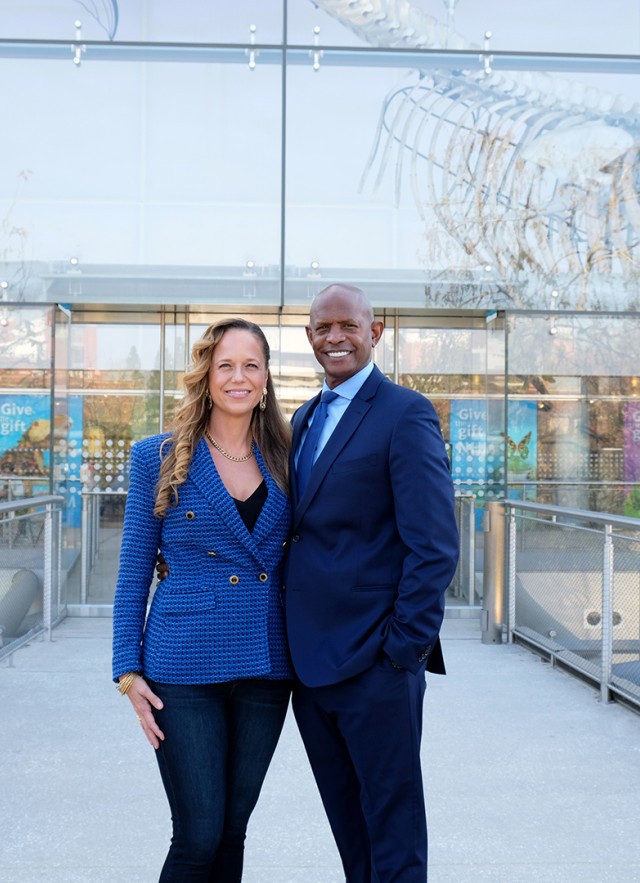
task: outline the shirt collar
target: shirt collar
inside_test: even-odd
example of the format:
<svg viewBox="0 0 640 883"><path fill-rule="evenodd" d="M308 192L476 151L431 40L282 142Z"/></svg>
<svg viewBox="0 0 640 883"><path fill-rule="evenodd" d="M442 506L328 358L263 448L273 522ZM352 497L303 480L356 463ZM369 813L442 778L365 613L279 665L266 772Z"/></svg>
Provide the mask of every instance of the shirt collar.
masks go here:
<svg viewBox="0 0 640 883"><path fill-rule="evenodd" d="M342 397L351 400L355 397L373 370L374 366L373 361L369 361L362 369L352 376L335 387L333 391ZM330 389L324 379L322 390L323 392Z"/></svg>

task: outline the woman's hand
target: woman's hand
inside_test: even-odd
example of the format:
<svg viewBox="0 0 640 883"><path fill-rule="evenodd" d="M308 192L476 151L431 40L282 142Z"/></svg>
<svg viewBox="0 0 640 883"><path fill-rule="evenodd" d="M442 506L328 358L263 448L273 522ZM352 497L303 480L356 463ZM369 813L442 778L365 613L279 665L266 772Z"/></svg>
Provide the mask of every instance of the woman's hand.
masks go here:
<svg viewBox="0 0 640 883"><path fill-rule="evenodd" d="M159 748L160 741L164 739L164 734L157 725L153 713L154 708L159 710L163 708L163 702L150 688L142 676L137 676L126 694L132 704L138 720L149 742L155 749Z"/></svg>

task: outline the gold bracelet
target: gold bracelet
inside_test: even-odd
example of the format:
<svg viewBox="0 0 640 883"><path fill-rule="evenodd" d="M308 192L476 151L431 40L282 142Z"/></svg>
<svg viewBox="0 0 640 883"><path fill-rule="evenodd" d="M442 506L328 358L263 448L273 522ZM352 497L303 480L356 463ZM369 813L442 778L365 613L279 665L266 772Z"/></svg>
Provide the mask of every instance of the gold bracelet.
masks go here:
<svg viewBox="0 0 640 883"><path fill-rule="evenodd" d="M125 674L120 681L116 684L116 688L121 695L126 695L129 691L135 679L139 676L139 672L132 671Z"/></svg>

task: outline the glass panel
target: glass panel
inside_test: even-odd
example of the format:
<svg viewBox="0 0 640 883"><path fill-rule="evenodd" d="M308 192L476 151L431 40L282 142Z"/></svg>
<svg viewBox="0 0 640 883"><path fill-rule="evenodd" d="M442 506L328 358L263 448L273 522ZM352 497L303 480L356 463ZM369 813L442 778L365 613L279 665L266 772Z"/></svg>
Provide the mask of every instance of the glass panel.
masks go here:
<svg viewBox="0 0 640 883"><path fill-rule="evenodd" d="M0 74L14 86L0 97L0 107L14 122L4 144L0 189L0 272L9 300L50 298L60 303L109 302L163 303L234 302L279 303L280 222L281 70L278 65L263 65L251 72L247 65L85 62L79 70L68 62L2 59Z"/></svg>
<svg viewBox="0 0 640 883"><path fill-rule="evenodd" d="M384 97L397 79L397 70L322 67L317 73L310 66L288 70L287 132L286 303L305 303L328 282L338 280L362 286L376 306L425 306L425 230L407 187L394 194L392 169L376 187L376 169L372 168L370 153Z"/></svg>
<svg viewBox="0 0 640 883"><path fill-rule="evenodd" d="M55 319L53 307L26 307L0 302L0 502L50 495L59 477L66 432L66 415L52 396L53 380L53 328ZM43 576L45 532L45 510L36 506L31 512L23 507L0 518L0 605L3 611L0 626L0 646L41 626L43 621ZM59 614L65 602L56 565L52 577L53 617ZM58 545L59 510L53 520L54 563ZM60 565L64 574L73 565L73 559L66 551Z"/></svg>
<svg viewBox="0 0 640 883"><path fill-rule="evenodd" d="M163 411L160 422L162 431L170 431L176 407L182 393L182 388L181 384L187 359L185 344L185 338L186 330L184 324L165 324L164 335L164 373Z"/></svg>
<svg viewBox="0 0 640 883"><path fill-rule="evenodd" d="M69 377L70 331L71 313L65 309L58 307L55 314L55 353L54 376L53 469L52 482L53 492L64 497L62 513L62 569L67 574L72 571L80 556L81 550L81 490L80 471L82 448L82 422L78 397L69 394ZM67 602L70 580L65 578L61 586L61 602L63 607Z"/></svg>
<svg viewBox="0 0 640 883"><path fill-rule="evenodd" d="M127 447L133 441L159 431L160 345L160 325L105 324L74 324L71 330L70 377L71 403L77 407L82 428L83 445L91 458L103 454L108 440L115 444L122 440Z"/></svg>
<svg viewBox="0 0 640 883"><path fill-rule="evenodd" d="M450 461L456 497L456 511L461 534L461 563L448 594L447 604L473 604L475 599L476 548L483 544L482 519L485 503L502 497L504 493L503 443L499 434L504 425L504 320L495 315L490 321L459 314L444 317L407 315L398 317L396 375L398 382L425 394L432 402L438 415Z"/></svg>
<svg viewBox="0 0 640 883"><path fill-rule="evenodd" d="M316 283L337 278L364 284L377 305L466 309L552 308L595 310L638 308L638 299L637 172L637 76L514 70L408 69L409 60L399 52L349 53L325 48L316 71L309 56L287 72L286 303L302 303Z"/></svg>
<svg viewBox="0 0 640 883"><path fill-rule="evenodd" d="M484 320L465 319L451 320L419 319L412 317L401 319L398 343L398 381L425 394L436 408L451 461L454 484L458 493L472 494L476 497L478 529L484 502L501 496L503 492L503 445L497 435L503 427L504 392L503 388L504 340L503 322L495 320L490 332Z"/></svg>
<svg viewBox="0 0 640 883"><path fill-rule="evenodd" d="M536 4L519 4L515 7L506 0L484 0L480 3L467 0L457 1L412 0L412 4L432 13L442 25L447 24L449 17L446 10L454 9L451 21L456 33L461 36L468 48L483 46L485 31L491 31L491 49L505 51L592 53L638 53L638 30L640 26L640 9L634 0L616 0L604 11L598 2L585 4L584 0L566 0L560 6L552 0L536 0Z"/></svg>
<svg viewBox="0 0 640 883"><path fill-rule="evenodd" d="M635 354L640 343L640 321L634 316L591 316L555 313L544 316L510 316L509 323L508 365L509 405L507 438L510 494L554 504L640 517L640 407L638 400L640 385Z"/></svg>
<svg viewBox="0 0 640 883"><path fill-rule="evenodd" d="M257 38L260 42L279 42L282 38L282 0L236 0L232 3L204 3L199 0L183 0L178 4L170 0L155 0L151 3L127 3L120 0L106 0L86 3L81 0L21 0L20 4L12 0L1 0L0 7L4 38L20 38L66 40L76 36L75 22L80 19L82 37L86 40L201 42L206 43L239 42L246 41L250 25L255 25Z"/></svg>
<svg viewBox="0 0 640 883"><path fill-rule="evenodd" d="M52 337L53 309L48 307L20 307L10 304L0 308L0 499L12 499L50 492L52 434Z"/></svg>
<svg viewBox="0 0 640 883"><path fill-rule="evenodd" d="M291 42L311 42L308 36L314 26L320 27L323 45L381 46L474 49L483 47L485 32L491 31L490 45L493 50L587 53L637 53L640 24L640 10L635 0L616 0L603 11L596 1L586 5L584 0L568 0L560 6L553 0L539 0L534 4L515 6L507 0L461 0L413 0L409 3L393 3L383 0L314 0L314 4L289 3L289 38ZM585 4L590 11L585 15Z"/></svg>

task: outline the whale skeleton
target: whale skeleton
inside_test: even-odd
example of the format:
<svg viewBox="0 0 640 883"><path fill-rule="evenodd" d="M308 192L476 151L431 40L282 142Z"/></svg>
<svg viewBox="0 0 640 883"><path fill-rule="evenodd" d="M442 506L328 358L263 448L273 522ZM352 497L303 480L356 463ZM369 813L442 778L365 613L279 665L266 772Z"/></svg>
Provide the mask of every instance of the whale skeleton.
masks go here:
<svg viewBox="0 0 640 883"><path fill-rule="evenodd" d="M394 48L478 50L478 67L472 70L426 69L413 70L385 96L370 154L360 182L361 193L373 176L372 194L377 193L391 163L395 159L395 204L407 183L425 229L425 239L431 252L424 260L468 270L482 266L491 273L507 304L539 307L542 294L554 288L555 305L580 309L640 309L640 106L624 96L604 92L543 72L492 71L487 47L475 46L406 0L312 0L320 8L372 46ZM441 238L433 228L434 216L445 236Z"/></svg>

